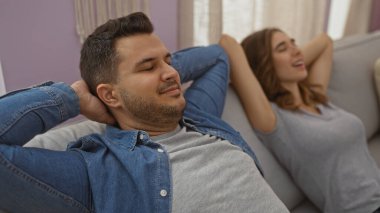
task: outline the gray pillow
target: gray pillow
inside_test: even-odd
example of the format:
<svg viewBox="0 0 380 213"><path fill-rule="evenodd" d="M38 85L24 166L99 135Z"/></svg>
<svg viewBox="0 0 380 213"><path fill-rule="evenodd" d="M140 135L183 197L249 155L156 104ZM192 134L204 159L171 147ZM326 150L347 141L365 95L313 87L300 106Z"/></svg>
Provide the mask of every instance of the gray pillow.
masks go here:
<svg viewBox="0 0 380 213"><path fill-rule="evenodd" d="M51 130L43 134L35 136L31 141L24 145L26 147L37 147L54 150L62 150L60 151L66 150L67 145L71 142L75 141L84 136L94 133L104 133L106 124L103 124L88 120L77 123L67 124Z"/></svg>

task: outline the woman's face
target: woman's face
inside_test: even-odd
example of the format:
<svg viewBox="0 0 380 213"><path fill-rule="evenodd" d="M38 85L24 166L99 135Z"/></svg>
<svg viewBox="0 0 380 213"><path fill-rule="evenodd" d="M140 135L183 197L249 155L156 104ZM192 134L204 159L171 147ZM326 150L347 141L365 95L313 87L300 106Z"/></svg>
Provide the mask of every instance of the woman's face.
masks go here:
<svg viewBox="0 0 380 213"><path fill-rule="evenodd" d="M272 44L272 56L275 70L277 76L282 84L296 83L305 79L307 76L306 65L305 67L303 55L298 47L295 43L294 39L291 38L282 32L275 32L272 37L271 46Z"/></svg>

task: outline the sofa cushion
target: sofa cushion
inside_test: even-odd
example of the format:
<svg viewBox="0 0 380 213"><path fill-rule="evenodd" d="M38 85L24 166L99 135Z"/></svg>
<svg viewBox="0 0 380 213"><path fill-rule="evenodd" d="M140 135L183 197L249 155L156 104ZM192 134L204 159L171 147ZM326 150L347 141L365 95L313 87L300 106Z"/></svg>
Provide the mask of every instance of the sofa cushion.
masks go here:
<svg viewBox="0 0 380 213"><path fill-rule="evenodd" d="M261 142L256 136L246 116L243 108L238 97L231 87L228 89L224 111L222 117L227 122L233 127L240 132L240 133L256 154L263 169L264 173L264 177L273 190L287 207L288 209L292 209L300 203L305 197L298 187L296 186L287 172Z"/></svg>
<svg viewBox="0 0 380 213"><path fill-rule="evenodd" d="M378 134L377 134L369 140L368 145L369 151L372 156L376 162L379 167L380 167L380 133Z"/></svg>
<svg viewBox="0 0 380 213"><path fill-rule="evenodd" d="M376 133L379 128L380 116L379 109L379 105L375 88L373 73L373 65L376 59L380 57L380 31L366 36L356 36L335 42L334 43L334 52L333 65L328 93L331 100L334 104L358 116L364 124L366 131L367 138L371 138Z"/></svg>
<svg viewBox="0 0 380 213"><path fill-rule="evenodd" d="M101 133L105 131L105 124L101 124L93 121L85 120L77 123L68 123L64 125L51 130L43 134L35 136L31 141L24 145L26 147L38 147L53 150L61 151L66 150L67 145L71 142L78 140L81 137L94 133Z"/></svg>
<svg viewBox="0 0 380 213"><path fill-rule="evenodd" d="M377 94L380 101L380 58L379 58L375 61L374 66L374 75L376 87Z"/></svg>
<svg viewBox="0 0 380 213"><path fill-rule="evenodd" d="M321 213L321 211L314 205L310 202L310 201L306 200L304 201L298 206L294 208L291 212L292 213Z"/></svg>

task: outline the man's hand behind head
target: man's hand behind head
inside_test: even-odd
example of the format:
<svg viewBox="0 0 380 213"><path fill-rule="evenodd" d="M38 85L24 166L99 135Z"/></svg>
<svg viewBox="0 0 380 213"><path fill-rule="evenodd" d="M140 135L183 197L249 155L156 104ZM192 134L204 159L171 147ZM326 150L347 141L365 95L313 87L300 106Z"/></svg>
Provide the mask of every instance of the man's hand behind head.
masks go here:
<svg viewBox="0 0 380 213"><path fill-rule="evenodd" d="M83 80L79 80L79 81L74 82L71 86L76 93L79 98L80 109L80 113L89 119L95 121L108 124L113 124L116 122L114 118L109 112L106 107L98 98L91 94L87 85Z"/></svg>

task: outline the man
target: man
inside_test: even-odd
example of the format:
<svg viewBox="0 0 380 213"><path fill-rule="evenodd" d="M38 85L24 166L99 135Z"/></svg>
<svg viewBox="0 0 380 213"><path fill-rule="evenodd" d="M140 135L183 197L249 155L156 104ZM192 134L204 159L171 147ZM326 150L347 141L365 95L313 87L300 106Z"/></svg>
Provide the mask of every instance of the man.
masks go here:
<svg viewBox="0 0 380 213"><path fill-rule="evenodd" d="M261 177L255 155L237 132L220 119L223 108L228 79L228 60L222 48L216 45L204 48L194 48L177 52L172 56L153 31L153 25L143 13L135 13L128 16L110 21L96 29L83 44L80 67L83 80L76 82L70 86L62 83L50 83L22 91L14 92L0 99L1 122L0 127L0 169L0 208L13 212L288 212ZM93 134L82 138L73 144L65 152L19 147L37 134L44 132L63 121L78 114L80 112L89 118L109 124L104 135ZM185 94L181 91L180 82L194 81Z"/></svg>

